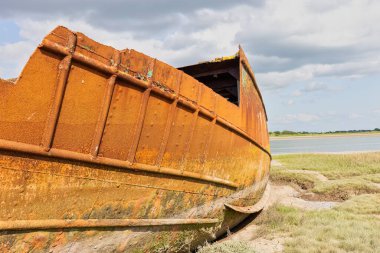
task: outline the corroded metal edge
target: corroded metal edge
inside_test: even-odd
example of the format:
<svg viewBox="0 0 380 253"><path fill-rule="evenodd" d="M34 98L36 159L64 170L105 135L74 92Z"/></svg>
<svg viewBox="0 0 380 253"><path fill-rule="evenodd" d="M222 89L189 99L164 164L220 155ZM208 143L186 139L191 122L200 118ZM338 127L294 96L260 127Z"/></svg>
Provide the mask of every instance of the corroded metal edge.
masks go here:
<svg viewBox="0 0 380 253"><path fill-rule="evenodd" d="M61 69L62 73L58 79L59 84L55 96L54 105L50 112L52 116L46 127L41 146L5 140L0 140L0 149L34 154L100 164L129 169L178 176L186 178L190 178L223 185L234 188L239 186L237 183L217 177L181 170L163 167L160 166L160 159L156 160L156 165L149 165L132 162L137 148L139 132L137 132L142 130L140 125L137 126L134 141L127 161L110 158L98 157L98 149L109 108L109 104L114 86L115 79L118 78L128 81L141 88L145 89L146 98L152 92L171 100L173 104L179 104L193 111L210 118L213 120L213 125L217 123L225 127L253 144L265 153L271 158L271 153L254 140L244 131L230 122L207 109L174 92L167 92L155 86L152 81L147 81L141 80L127 73L121 71L117 68L120 56L116 57L117 59L114 65L109 66L97 60L88 57L74 50L76 38L74 34L70 39L68 47L62 46L47 39L43 40L39 47L61 54L65 56L63 62L66 67ZM90 154L85 154L66 150L51 148L52 141L57 122L58 115L62 102L62 98L69 69L69 65L73 59L103 72L110 74L106 99L103 105L102 113L99 117L92 145ZM145 107L140 109L143 113L146 109ZM143 116L141 114L139 122L143 120Z"/></svg>
<svg viewBox="0 0 380 253"><path fill-rule="evenodd" d="M262 210L265 206L268 201L270 194L271 190L270 188L270 184L267 184L263 195L261 199L256 204L252 206L243 207L232 205L227 203L223 204L230 209L231 209L237 212L242 213L249 214L256 213Z"/></svg>
<svg viewBox="0 0 380 253"><path fill-rule="evenodd" d="M258 87L256 79L254 74L249 64L246 56L245 55L244 51L240 45L239 46L239 54L240 60L243 66L247 71L253 81L256 91L257 91L261 101L266 119L267 122L268 120L268 118L266 109L262 95L260 90Z"/></svg>
<svg viewBox="0 0 380 253"><path fill-rule="evenodd" d="M146 89L146 91L150 90L154 93L172 101L177 100L179 104L194 111L199 110L199 113L207 117L211 118L215 117L217 122L227 128L249 141L267 154L272 159L270 152L253 139L243 130L229 122L225 119L217 115L203 107L174 92L166 92L157 87L150 81L144 81L122 71L118 70L116 66L109 66L95 59L90 58L69 48L63 46L46 39L45 38L39 46L39 48L43 48L47 50L67 56L72 56L72 59L92 67L102 72L116 76L116 77L129 82L141 88ZM254 77L249 67L249 74ZM258 91L256 82L254 82ZM261 101L263 105L262 98ZM245 64L247 64L244 60ZM259 94L260 98L261 94Z"/></svg>
<svg viewBox="0 0 380 253"><path fill-rule="evenodd" d="M57 229L80 228L103 228L112 227L110 228L119 227L136 227L157 226L176 225L209 224L215 224L219 222L219 219L206 218L202 219L201 218L197 219L77 219L73 220L57 219L35 220L20 220L4 221L0 221L0 231L19 230L40 230Z"/></svg>
<svg viewBox="0 0 380 253"><path fill-rule="evenodd" d="M71 151L57 149L53 148L48 151L46 151L43 147L35 145L16 142L12 141L2 140L0 138L0 149L28 153L50 157L54 157L98 164L106 165L110 166L147 172L158 173L182 177L186 178L190 178L199 180L223 185L234 188L238 188L238 184L227 180L216 177L193 172L176 170L176 169L169 168L143 164L139 163L132 163L128 161L124 161L116 159L101 157L94 157L90 154L83 154Z"/></svg>

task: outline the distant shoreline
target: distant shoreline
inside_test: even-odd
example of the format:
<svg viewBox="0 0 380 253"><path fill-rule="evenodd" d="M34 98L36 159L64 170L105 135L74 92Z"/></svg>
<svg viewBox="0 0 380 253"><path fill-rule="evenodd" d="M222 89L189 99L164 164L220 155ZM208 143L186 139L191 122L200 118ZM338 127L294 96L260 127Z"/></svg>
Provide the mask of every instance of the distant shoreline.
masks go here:
<svg viewBox="0 0 380 253"><path fill-rule="evenodd" d="M333 152L335 151L330 152L326 151L328 152L305 152L287 153L278 153L272 154L273 158L277 157L275 156L290 155L348 155L357 154L376 153L380 153L380 150L365 150L361 151L341 151Z"/></svg>
<svg viewBox="0 0 380 253"><path fill-rule="evenodd" d="M350 137L354 137L373 136L380 136L380 132L369 132L367 133L352 133L332 134L320 134L300 135L294 135L274 136L270 136L270 140L282 140L301 139L310 139L329 138L333 138Z"/></svg>

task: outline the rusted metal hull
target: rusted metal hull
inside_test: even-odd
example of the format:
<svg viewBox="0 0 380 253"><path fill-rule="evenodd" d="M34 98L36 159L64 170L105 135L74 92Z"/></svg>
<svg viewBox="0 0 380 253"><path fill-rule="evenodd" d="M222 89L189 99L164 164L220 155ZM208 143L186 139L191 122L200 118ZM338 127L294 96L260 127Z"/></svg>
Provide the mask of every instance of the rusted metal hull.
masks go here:
<svg viewBox="0 0 380 253"><path fill-rule="evenodd" d="M252 208L245 208L259 202L265 189L269 174L270 156L265 110L252 73L243 52L239 51L240 106L234 105L194 78L164 63L132 50L119 51L96 42L79 33L74 33L63 27L58 27L46 37L30 59L16 83L0 80L0 250L18 252L39 251L63 252L76 249L82 252L109 251L153 252L162 250L166 247L171 251L185 251L213 238L242 220ZM225 208L226 204L237 208Z"/></svg>

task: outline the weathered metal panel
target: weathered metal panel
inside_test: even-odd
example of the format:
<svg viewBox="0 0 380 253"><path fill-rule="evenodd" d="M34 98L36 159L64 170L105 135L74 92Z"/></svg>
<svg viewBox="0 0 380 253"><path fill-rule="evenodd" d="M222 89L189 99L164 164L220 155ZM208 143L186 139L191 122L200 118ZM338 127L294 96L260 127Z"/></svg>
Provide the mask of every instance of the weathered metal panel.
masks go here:
<svg viewBox="0 0 380 253"><path fill-rule="evenodd" d="M213 129L213 133L212 134L210 143L208 147L207 155L205 163L203 169L207 174L214 174L218 173L222 174L224 178L230 178L231 174L235 174L231 167L231 159L227 150L228 147L230 147L231 137L231 133L229 130L217 123L216 123Z"/></svg>
<svg viewBox="0 0 380 253"><path fill-rule="evenodd" d="M211 128L210 128L212 124L211 119L203 116L198 116L192 139L191 139L190 143L190 147L185 160L183 166L187 170L194 172L202 172L202 166L205 161L205 155L208 138L210 135Z"/></svg>
<svg viewBox="0 0 380 253"><path fill-rule="evenodd" d="M143 90L137 87L135 87L121 80L117 80L116 87L115 87L110 109L100 148L99 155L104 157L108 157L123 160L127 160L129 152L131 148L137 121L140 113L140 108L138 105L142 104Z"/></svg>
<svg viewBox="0 0 380 253"><path fill-rule="evenodd" d="M218 94L216 94L216 107L215 111L217 115L227 120L234 125L240 127L241 123L240 118L241 120L241 109L236 105L232 103L230 103L224 98Z"/></svg>
<svg viewBox="0 0 380 253"><path fill-rule="evenodd" d="M123 63L127 68L128 73L139 79L145 80L152 77L154 70L154 59L142 53L136 51L132 49L130 49L125 51L125 62Z"/></svg>
<svg viewBox="0 0 380 253"><path fill-rule="evenodd" d="M3 200L0 211L0 220L57 219L77 219L148 218L164 218L193 207L191 203L195 201L203 202L208 198L212 199L216 197L214 193L217 186L211 187L202 183L187 181L173 177L158 177L144 173L123 172L123 170L100 166L96 166L75 162L69 162L58 159L39 159L35 157L25 157L7 153L0 155L0 166L2 172L0 178L3 188L1 195ZM225 189L219 193L226 196L233 190ZM184 196L192 201L184 202Z"/></svg>
<svg viewBox="0 0 380 253"><path fill-rule="evenodd" d="M170 108L170 104L167 100L157 96L151 95L148 102L147 109L141 134L136 154L135 161L139 163L142 163L154 165L156 161L160 148L164 133L166 120L168 116Z"/></svg>
<svg viewBox="0 0 380 253"><path fill-rule="evenodd" d="M155 61L154 71L152 79L155 83L163 85L168 88L178 93L179 92L179 88L182 76L182 73L173 67L162 62L158 60Z"/></svg>
<svg viewBox="0 0 380 253"><path fill-rule="evenodd" d="M215 112L216 108L216 94L208 87L204 85L202 85L200 101L199 100L199 105L205 108L207 108L211 111Z"/></svg>
<svg viewBox="0 0 380 253"><path fill-rule="evenodd" d="M178 169L181 169L184 156L186 149L191 137L190 137L192 129L193 118L194 116L192 111L179 105L176 112L174 120L173 120L168 142L166 146L164 156L161 165L166 167L170 167Z"/></svg>
<svg viewBox="0 0 380 253"><path fill-rule="evenodd" d="M111 47L100 44L81 33L77 33L77 43L76 52L80 53L89 57L92 59L100 62L110 66L113 65L113 61L111 60L114 54L114 49Z"/></svg>
<svg viewBox="0 0 380 253"><path fill-rule="evenodd" d="M107 83L107 76L100 72L92 69L82 64L74 63L71 68L63 101L53 142L53 148L65 149L82 153L90 153L90 150L97 122L101 109L101 102L106 91Z"/></svg>
<svg viewBox="0 0 380 253"><path fill-rule="evenodd" d="M180 91L179 94L183 96L192 101L197 102L198 100L200 88L200 86L199 82L192 77L184 73L183 73L180 87Z"/></svg>
<svg viewBox="0 0 380 253"><path fill-rule="evenodd" d="M58 66L59 66L61 58L55 54L39 49L37 49L30 58L28 63L17 81L17 85L8 83L1 86L0 93L0 139L13 140L19 142L29 143L39 145L41 141L50 106L56 83Z"/></svg>

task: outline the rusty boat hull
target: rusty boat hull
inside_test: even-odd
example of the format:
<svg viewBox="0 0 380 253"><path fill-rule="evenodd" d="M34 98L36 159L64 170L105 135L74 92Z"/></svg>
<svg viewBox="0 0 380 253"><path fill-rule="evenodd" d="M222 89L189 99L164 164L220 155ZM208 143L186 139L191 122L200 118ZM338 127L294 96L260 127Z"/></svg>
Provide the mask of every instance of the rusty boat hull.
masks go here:
<svg viewBox="0 0 380 253"><path fill-rule="evenodd" d="M177 69L134 50L118 50L98 43L79 33L73 32L63 27L58 27L46 37L35 51L16 81L0 80L0 251L13 252L183 252L191 250L208 240L212 240L240 222L250 213L258 211L265 200L271 158L265 108L252 71L242 49L234 56Z"/></svg>

